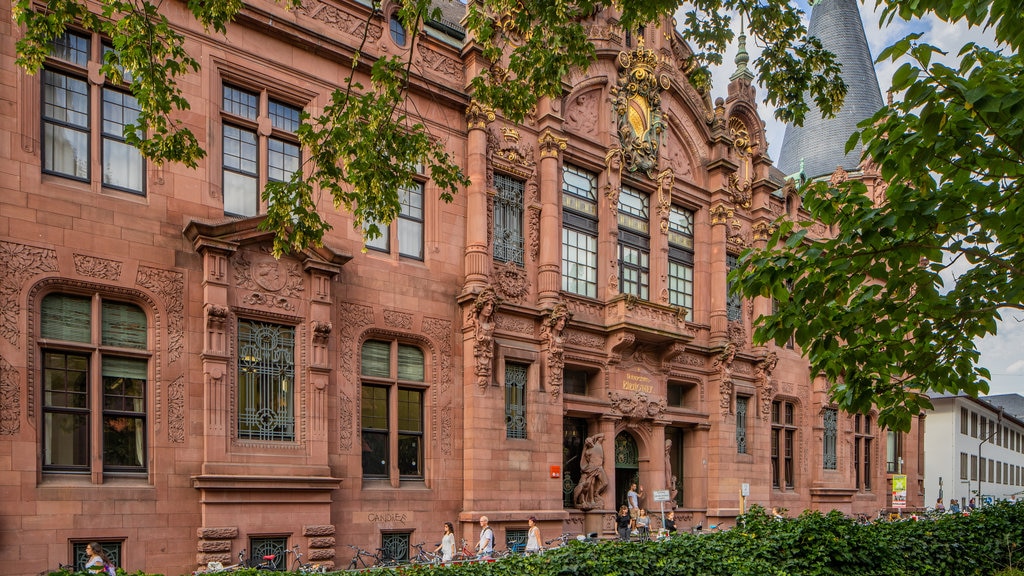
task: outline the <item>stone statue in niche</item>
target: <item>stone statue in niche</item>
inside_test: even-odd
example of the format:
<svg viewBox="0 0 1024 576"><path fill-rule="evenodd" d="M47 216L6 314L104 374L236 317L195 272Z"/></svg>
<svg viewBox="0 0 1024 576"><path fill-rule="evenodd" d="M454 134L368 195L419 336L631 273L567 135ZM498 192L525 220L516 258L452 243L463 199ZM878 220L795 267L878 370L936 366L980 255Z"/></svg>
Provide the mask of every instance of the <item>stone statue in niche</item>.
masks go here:
<svg viewBox="0 0 1024 576"><path fill-rule="evenodd" d="M548 383L552 396L556 397L560 394L563 383L564 365L564 330L572 315L564 303L559 303L552 310L549 316L544 322L542 329L542 338L547 344L547 353Z"/></svg>
<svg viewBox="0 0 1024 576"><path fill-rule="evenodd" d="M604 434L599 433L586 438L581 457L581 477L573 492L573 502L578 509L585 511L603 507L603 497L608 485L607 476L604 469L604 450L603 446Z"/></svg>
<svg viewBox="0 0 1024 576"><path fill-rule="evenodd" d="M477 297L473 305L473 312L472 321L474 325L475 342L474 347L474 355L476 360L475 371L478 386L485 388L490 381L494 354L493 334L495 327L495 314L500 301L493 287L486 287Z"/></svg>

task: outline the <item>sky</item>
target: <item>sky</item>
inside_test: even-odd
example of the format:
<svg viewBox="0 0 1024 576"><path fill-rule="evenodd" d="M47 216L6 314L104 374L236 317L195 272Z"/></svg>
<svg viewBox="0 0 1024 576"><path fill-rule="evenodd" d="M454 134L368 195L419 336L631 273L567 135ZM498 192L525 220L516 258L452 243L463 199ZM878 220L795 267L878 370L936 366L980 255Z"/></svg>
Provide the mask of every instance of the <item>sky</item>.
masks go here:
<svg viewBox="0 0 1024 576"><path fill-rule="evenodd" d="M880 26L878 13L874 10L874 0L860 3L860 11L872 57L876 57L888 45L912 32L923 32L922 41L943 49L951 56L947 60L952 63L960 47L971 41L990 46L994 45L991 34L978 28L968 28L966 24L951 25L932 18L910 22L895 20L884 27ZM1010 310L1003 313L1003 319L998 324L997 334L978 341L978 346L981 356L979 364L991 372L990 395L1016 393L1024 395L1024 313ZM772 118L773 109L766 107L762 100L762 118L765 122L769 156L777 161L786 126ZM730 75L735 71L734 60L737 46L735 42L724 56L724 65L713 72L713 98L725 97ZM875 65L880 88L884 99L893 74L902 62L895 63L886 61ZM752 39L747 38L747 49L751 57L751 66L761 50ZM805 14L805 24L811 13L805 0L797 0ZM759 90L757 98L763 100L764 92Z"/></svg>

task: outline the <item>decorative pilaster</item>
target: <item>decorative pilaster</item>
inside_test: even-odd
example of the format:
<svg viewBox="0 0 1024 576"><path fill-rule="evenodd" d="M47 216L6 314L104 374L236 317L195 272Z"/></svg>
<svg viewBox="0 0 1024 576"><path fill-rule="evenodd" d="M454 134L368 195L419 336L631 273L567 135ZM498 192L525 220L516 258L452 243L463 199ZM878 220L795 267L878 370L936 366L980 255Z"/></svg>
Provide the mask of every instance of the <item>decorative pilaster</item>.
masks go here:
<svg viewBox="0 0 1024 576"><path fill-rule="evenodd" d="M559 196L560 189L559 164L559 153L567 148L568 139L557 136L551 129L547 129L539 136L540 155L541 159L539 164L541 213L540 218L540 253L538 265L538 288L539 304L543 307L553 304L557 301L561 285L561 230Z"/></svg>

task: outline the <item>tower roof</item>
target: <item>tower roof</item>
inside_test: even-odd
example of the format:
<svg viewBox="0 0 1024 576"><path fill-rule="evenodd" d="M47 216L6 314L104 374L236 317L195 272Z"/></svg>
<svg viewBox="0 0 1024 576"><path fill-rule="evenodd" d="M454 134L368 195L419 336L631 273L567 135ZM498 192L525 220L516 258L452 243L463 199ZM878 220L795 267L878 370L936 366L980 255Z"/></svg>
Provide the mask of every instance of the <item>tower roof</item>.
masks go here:
<svg viewBox="0 0 1024 576"><path fill-rule="evenodd" d="M777 165L786 175L798 172L803 160L805 173L811 178L832 174L839 165L848 171L857 170L863 148L859 144L848 154L844 153L846 143L859 122L870 117L884 105L856 0L820 0L812 9L808 31L810 35L820 39L824 47L835 55L842 68L841 76L849 89L843 105L834 118L822 119L819 108L811 101L803 126L787 125Z"/></svg>

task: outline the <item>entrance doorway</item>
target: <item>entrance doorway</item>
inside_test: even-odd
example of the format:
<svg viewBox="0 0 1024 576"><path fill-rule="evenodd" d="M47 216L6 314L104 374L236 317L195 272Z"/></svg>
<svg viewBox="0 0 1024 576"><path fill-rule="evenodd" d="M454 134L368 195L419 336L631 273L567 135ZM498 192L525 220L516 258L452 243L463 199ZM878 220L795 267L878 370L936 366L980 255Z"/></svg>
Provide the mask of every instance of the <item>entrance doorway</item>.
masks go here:
<svg viewBox="0 0 1024 576"><path fill-rule="evenodd" d="M634 437L625 431L616 436L615 443L615 506L616 510L622 505L627 503L627 493L632 483L639 483L639 451Z"/></svg>

